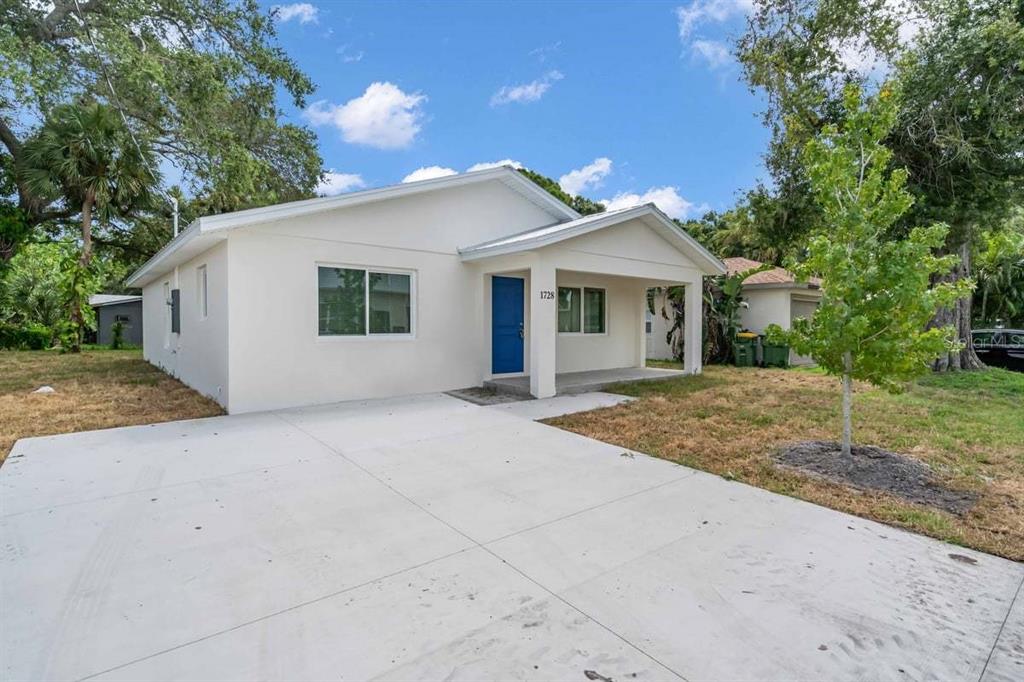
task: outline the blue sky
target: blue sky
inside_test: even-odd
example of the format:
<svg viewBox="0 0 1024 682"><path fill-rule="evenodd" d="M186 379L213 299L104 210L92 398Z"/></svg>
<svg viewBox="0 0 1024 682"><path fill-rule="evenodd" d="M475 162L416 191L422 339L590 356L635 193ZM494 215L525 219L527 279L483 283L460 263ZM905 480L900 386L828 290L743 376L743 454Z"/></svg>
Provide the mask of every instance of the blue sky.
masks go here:
<svg viewBox="0 0 1024 682"><path fill-rule="evenodd" d="M308 3L276 4L280 43L318 86L304 111L285 103L287 116L316 129L325 166L334 173L322 191L330 193L397 183L406 178L464 171L477 164L510 159L559 180L567 190L616 206L651 199L675 217L697 217L705 208L726 209L763 174L760 157L768 137L756 114L762 106L740 79L740 70L728 54L728 40L742 31L750 0L700 0L635 3L343 3L312 0Z"/></svg>

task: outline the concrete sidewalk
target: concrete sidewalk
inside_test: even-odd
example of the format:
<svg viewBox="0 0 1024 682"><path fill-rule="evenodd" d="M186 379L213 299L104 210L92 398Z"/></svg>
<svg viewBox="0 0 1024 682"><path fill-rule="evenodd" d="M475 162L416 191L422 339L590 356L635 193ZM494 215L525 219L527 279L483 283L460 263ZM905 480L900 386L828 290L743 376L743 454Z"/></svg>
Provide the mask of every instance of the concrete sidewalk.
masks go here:
<svg viewBox="0 0 1024 682"><path fill-rule="evenodd" d="M916 679L1020 680L1024 671L1024 594L1024 566L763 491L548 427L504 409L475 406L447 396L420 396L22 440L0 471L0 627L0 669L4 680L75 679L587 679L587 671L612 679Z"/></svg>

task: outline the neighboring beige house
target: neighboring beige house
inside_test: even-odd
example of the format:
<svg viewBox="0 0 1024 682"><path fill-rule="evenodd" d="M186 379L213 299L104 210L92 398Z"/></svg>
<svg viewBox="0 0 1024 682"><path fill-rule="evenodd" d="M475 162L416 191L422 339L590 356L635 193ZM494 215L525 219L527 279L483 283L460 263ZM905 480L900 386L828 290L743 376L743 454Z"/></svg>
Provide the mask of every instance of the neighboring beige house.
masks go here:
<svg viewBox="0 0 1024 682"><path fill-rule="evenodd" d="M647 288L682 285L695 313L686 323L695 348L701 337L701 278L726 272L723 264L651 204L583 217L511 168L499 168L197 219L128 280L128 286L143 288L145 358L220 403L231 413L464 388L504 377L526 379L531 395L545 397L556 394L556 375L580 371L643 367L646 360L645 316ZM684 370L701 372L700 352L685 357Z"/></svg>
<svg viewBox="0 0 1024 682"><path fill-rule="evenodd" d="M809 318L813 316L821 297L820 279L814 278L807 282L797 282L793 273L778 267L749 276L743 281L742 295L748 306L740 309L740 323L742 328L761 334L768 325L774 323L785 329L790 329L793 320L800 317ZM647 358L660 360L673 358L672 348L667 340L667 333L671 329L673 313L663 293L654 296L654 312L646 312L647 338ZM763 264L747 258L725 258L724 263L730 275L759 267ZM790 353L791 364L811 364L810 358Z"/></svg>
<svg viewBox="0 0 1024 682"><path fill-rule="evenodd" d="M777 324L784 329L790 329L795 318L812 318L821 298L821 280L813 278L806 282L797 282L792 272L778 267L749 276L743 281L742 295L748 306L741 309L740 315L741 327L761 334L769 324ZM744 258L725 258L724 262L730 275L761 266L760 262ZM790 353L790 364L811 364L811 358Z"/></svg>

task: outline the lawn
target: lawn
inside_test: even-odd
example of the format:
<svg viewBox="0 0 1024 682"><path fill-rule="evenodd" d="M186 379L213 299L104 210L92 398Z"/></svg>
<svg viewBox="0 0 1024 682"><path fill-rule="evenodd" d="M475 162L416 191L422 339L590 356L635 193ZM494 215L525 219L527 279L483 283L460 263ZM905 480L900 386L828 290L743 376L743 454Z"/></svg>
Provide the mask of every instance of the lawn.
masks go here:
<svg viewBox="0 0 1024 682"><path fill-rule="evenodd" d="M1024 375L1003 370L927 376L896 395L858 384L854 404L854 441L875 445L924 461L932 468L940 482L952 488L970 490L980 495L976 506L961 517L884 494L857 489L775 466L771 456L780 445L807 440L837 440L840 432L840 395L837 381L817 371L802 369L780 370L712 366L700 376L617 386L608 390L640 398L626 405L548 420L553 425L773 491L1017 560L1024 560Z"/></svg>
<svg viewBox="0 0 1024 682"><path fill-rule="evenodd" d="M17 439L28 437L202 417L224 414L220 406L177 381L143 360L140 350L87 350L79 354L63 354L53 351L0 351L0 463L5 459ZM53 386L55 394L33 394L42 385Z"/></svg>

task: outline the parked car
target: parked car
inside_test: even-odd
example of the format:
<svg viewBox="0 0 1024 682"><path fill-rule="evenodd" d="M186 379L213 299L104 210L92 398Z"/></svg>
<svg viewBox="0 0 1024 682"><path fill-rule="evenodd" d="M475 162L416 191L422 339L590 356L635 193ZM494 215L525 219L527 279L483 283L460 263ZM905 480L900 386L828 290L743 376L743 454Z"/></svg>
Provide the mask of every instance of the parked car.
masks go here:
<svg viewBox="0 0 1024 682"><path fill-rule="evenodd" d="M980 359L987 365L1004 368L1016 371L1024 372L1024 329L991 328L985 329L972 330L973 345Z"/></svg>

